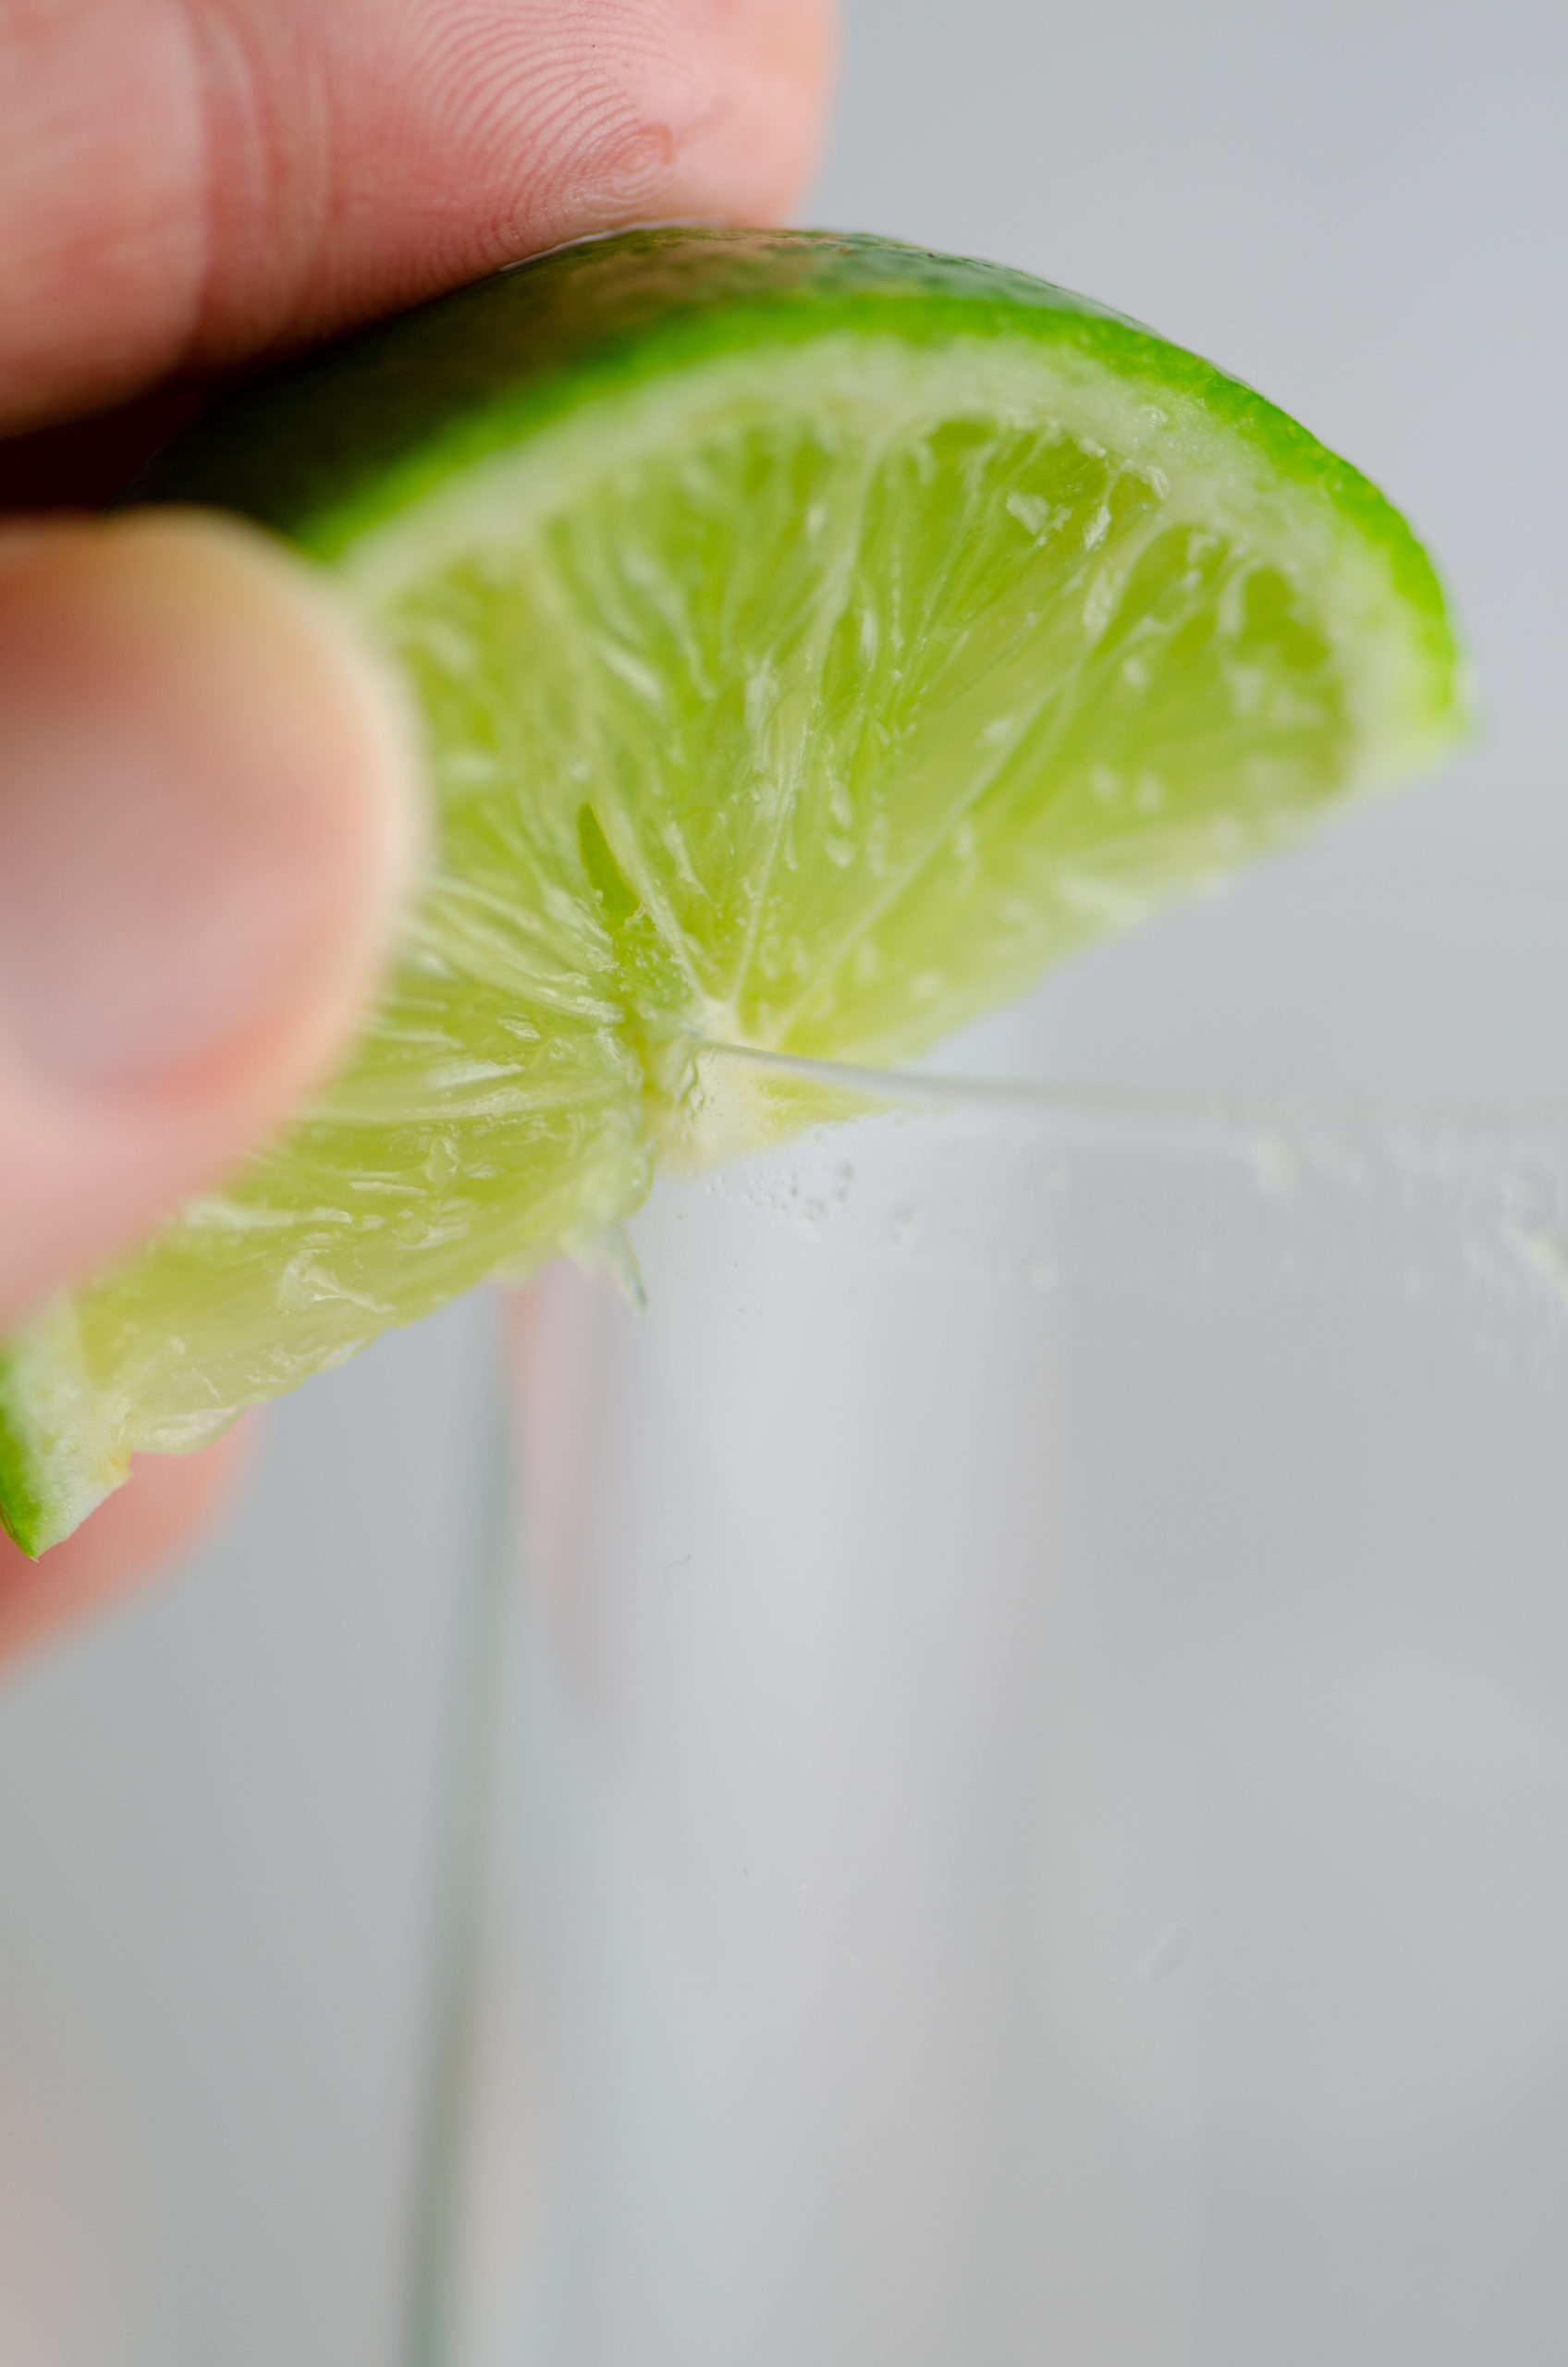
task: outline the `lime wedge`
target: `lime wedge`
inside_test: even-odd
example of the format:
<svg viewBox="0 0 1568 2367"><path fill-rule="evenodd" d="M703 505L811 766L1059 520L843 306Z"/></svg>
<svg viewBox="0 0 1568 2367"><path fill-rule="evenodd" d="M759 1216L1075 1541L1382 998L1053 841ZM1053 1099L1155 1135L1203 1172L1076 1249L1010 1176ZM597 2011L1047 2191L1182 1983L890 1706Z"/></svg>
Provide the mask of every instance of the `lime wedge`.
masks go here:
<svg viewBox="0 0 1568 2367"><path fill-rule="evenodd" d="M11 1342L0 1364L0 1498L12 1537L32 1553L69 1532L142 1450L178 1451L497 1269L520 1276L636 1208L660 1149L705 1155L692 1041L735 1042L864 1063L897 1061L1031 982L1056 957L1304 830L1324 806L1429 763L1464 730L1464 675L1437 579L1408 529L1370 485L1252 391L1127 320L1017 274L859 237L672 230L633 233L561 251L378 327L224 402L154 466L145 498L222 503L269 524L314 558L401 668L423 710L439 816L439 861L387 998L347 1073L276 1148Z"/></svg>

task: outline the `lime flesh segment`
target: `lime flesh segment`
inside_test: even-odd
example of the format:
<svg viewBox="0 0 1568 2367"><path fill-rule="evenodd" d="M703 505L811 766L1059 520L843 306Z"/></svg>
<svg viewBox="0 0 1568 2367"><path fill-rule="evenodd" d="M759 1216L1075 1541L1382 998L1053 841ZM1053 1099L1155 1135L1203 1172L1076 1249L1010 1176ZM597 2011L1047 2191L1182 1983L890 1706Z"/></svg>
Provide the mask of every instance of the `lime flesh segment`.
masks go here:
<svg viewBox="0 0 1568 2367"><path fill-rule="evenodd" d="M423 711L439 816L439 861L386 998L348 1073L295 1130L229 1188L190 1206L152 1246L47 1314L0 1357L0 1511L26 1551L64 1536L143 1449L177 1452L496 1270L522 1274L636 1208L661 1148L701 1158L701 1123L682 1098L693 1037L864 1062L897 1061L1030 983L1057 957L1305 830L1323 806L1419 769L1464 729L1463 672L1436 578L1402 521L1366 483L1252 392L1133 325L1027 279L867 239L680 231L634 234L565 252L425 308L234 399L165 457L146 493L248 509L317 558L400 668Z"/></svg>

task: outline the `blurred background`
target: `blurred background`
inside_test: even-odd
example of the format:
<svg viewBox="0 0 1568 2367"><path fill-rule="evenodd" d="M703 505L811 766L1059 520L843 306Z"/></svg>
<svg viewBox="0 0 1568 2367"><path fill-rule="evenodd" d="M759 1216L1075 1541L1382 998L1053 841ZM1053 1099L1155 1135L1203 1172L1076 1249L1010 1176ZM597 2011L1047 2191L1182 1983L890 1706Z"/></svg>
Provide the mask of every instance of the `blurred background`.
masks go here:
<svg viewBox="0 0 1568 2367"><path fill-rule="evenodd" d="M1561 131L1568 18L1531 0L1189 0L1180 11L1148 0L845 0L845 61L833 145L804 216L1016 263L1140 317L1259 386L1380 483L1433 546L1469 625L1488 716L1485 742L1460 766L1207 904L1082 960L1024 1014L988 1023L943 1063L1141 1084L1562 1097L1568 983L1568 816L1559 705L1567 625L1558 536L1568 524L1567 337L1561 289L1568 163ZM440 1807L465 1568L475 1533L492 1346L489 1311L474 1305L385 1346L276 1412L243 1515L177 1584L24 1670L0 1696L0 2361L43 2367L385 2367L397 2359L433 1972Z"/></svg>

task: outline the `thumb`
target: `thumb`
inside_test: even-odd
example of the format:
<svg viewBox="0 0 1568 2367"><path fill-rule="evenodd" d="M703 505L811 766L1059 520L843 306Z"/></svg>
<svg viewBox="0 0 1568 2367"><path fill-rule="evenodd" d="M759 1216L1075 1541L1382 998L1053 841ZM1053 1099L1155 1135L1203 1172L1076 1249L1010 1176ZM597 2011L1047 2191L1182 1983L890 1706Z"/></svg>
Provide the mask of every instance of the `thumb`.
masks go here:
<svg viewBox="0 0 1568 2367"><path fill-rule="evenodd" d="M25 523L0 530L0 1331L91 1266L133 1243L186 1195L215 1180L278 1124L341 1052L374 986L421 844L410 734L394 687L308 571L253 529L172 509L97 521Z"/></svg>

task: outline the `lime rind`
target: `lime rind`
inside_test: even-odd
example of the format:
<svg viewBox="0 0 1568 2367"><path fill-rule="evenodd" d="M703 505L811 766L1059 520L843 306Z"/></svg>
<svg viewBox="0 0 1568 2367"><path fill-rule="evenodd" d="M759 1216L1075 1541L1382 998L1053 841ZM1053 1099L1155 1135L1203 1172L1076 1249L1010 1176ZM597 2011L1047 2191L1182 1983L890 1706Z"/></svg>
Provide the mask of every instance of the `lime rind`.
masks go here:
<svg viewBox="0 0 1568 2367"><path fill-rule="evenodd" d="M1403 595L1441 619L1445 607L1427 556L1402 517L1367 479L1249 385L1109 307L1007 266L933 252L868 234L730 231L683 227L585 240L448 295L306 360L231 400L151 464L133 491L134 499L222 502L275 527L322 558L333 558L369 525L423 496L443 477L602 394L719 353L886 329L904 343L939 345L963 334L1023 336L1104 359L1114 372L1197 398L1207 419L1257 450L1274 474L1322 483L1339 508L1397 554ZM338 415L336 437L322 427L328 407Z"/></svg>
<svg viewBox="0 0 1568 2367"><path fill-rule="evenodd" d="M1474 722L1473 688L1435 566L1405 520L1366 476L1245 382L1098 301L1008 267L930 251L867 234L737 232L686 227L584 240L375 326L235 399L148 468L134 498L220 503L241 509L329 562L399 509L422 504L441 482L598 399L717 355L820 340L839 329L859 339L882 330L904 345L943 345L965 337L1025 338L1102 363L1110 378L1145 383L1157 408L1176 398L1231 449L1255 453L1262 480L1316 486L1340 518L1384 552L1394 593L1425 643L1442 725L1458 737ZM328 410L339 421L337 436L322 432Z"/></svg>

